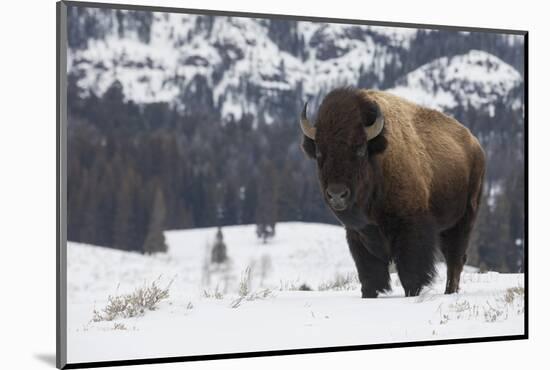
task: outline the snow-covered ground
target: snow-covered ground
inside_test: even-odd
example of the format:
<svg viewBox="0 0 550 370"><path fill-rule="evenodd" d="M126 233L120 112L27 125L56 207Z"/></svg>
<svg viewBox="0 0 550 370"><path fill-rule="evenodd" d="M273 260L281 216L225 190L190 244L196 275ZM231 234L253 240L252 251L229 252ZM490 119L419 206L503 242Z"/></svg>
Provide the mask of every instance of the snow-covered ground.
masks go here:
<svg viewBox="0 0 550 370"><path fill-rule="evenodd" d="M432 287L425 289L419 297L405 298L396 274L392 274L392 292L377 299L361 299L354 265L348 251L343 227L322 224L280 223L274 239L264 245L256 238L254 225L225 227L223 231L230 262L220 267L208 263L210 251L216 232L215 228L165 232L169 249L166 255L149 256L75 243L68 244L68 361L72 363L97 361L319 347L524 334L523 274L476 273L471 267L463 274L461 293L443 296L445 275L444 268L440 266L440 274ZM171 282L168 298L160 302L157 309L136 317L96 322L92 321L94 308L99 311L106 306L109 297L129 293L154 281L163 289ZM248 294L239 300L240 286L244 279L248 281ZM305 284L311 291L297 290ZM245 279L247 268L251 279Z"/></svg>

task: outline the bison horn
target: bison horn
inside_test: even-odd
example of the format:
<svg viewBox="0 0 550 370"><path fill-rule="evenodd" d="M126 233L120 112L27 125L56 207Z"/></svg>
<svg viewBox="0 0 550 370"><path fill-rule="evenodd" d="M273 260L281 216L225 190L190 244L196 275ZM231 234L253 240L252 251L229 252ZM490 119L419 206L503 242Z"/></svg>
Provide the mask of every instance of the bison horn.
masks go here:
<svg viewBox="0 0 550 370"><path fill-rule="evenodd" d="M381 132L384 126L384 119L383 115L378 106L377 107L377 117L375 121L372 125L368 126L365 128L365 132L367 139L367 141L371 140L378 136Z"/></svg>
<svg viewBox="0 0 550 370"><path fill-rule="evenodd" d="M304 135L313 140L315 140L315 138L316 128L311 125L307 118L307 102L306 102L301 113L300 122L301 128L302 130Z"/></svg>

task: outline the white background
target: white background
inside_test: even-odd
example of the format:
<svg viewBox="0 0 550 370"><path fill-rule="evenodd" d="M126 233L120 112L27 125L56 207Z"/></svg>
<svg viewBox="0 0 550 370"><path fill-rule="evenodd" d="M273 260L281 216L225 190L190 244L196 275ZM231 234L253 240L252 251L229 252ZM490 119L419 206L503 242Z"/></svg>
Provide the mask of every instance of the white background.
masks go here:
<svg viewBox="0 0 550 370"><path fill-rule="evenodd" d="M0 210L0 264L0 336L2 340L0 362L2 368L53 368L55 353L55 27L55 4L54 0L20 1L4 2L1 14L0 99L0 167L1 173ZM550 26L543 2L459 0L452 1L342 0L334 1L288 0L266 1L242 0L170 0L126 0L134 4L154 5L345 18L529 30L529 109L530 113L529 178L529 253L530 339L526 341L500 342L348 352L140 366L131 368L156 369L269 369L290 368L347 369L356 368L371 369L384 368L461 369L465 368L516 369L531 365L543 368L550 338L549 281L550 247L545 236L545 218L548 213L548 139L550 132L546 109L549 105Z"/></svg>

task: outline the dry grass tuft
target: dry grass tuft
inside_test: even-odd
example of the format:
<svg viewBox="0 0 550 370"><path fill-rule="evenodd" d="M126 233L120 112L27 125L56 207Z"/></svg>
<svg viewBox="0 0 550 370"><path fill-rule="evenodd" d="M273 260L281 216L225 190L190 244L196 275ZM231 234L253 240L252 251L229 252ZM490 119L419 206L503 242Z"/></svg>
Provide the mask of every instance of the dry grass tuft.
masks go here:
<svg viewBox="0 0 550 370"><path fill-rule="evenodd" d="M512 317L524 314L524 288L520 286L506 289L502 296L495 297L494 301L489 301L479 304L473 303L465 299L460 299L449 305L444 310L441 304L438 309L439 317L439 324L445 324L452 320L457 320L464 319L469 320L474 319L481 319L486 322L491 323L505 321Z"/></svg>
<svg viewBox="0 0 550 370"><path fill-rule="evenodd" d="M157 285L160 277L149 285L145 285L137 289L132 293L115 296L109 296L107 306L99 311L94 309L92 322L109 321L119 318L127 318L141 316L148 310L152 311L156 309L160 301L169 297L169 290L173 280L163 289Z"/></svg>
<svg viewBox="0 0 550 370"><path fill-rule="evenodd" d="M272 290L267 288L265 289L251 293L247 293L245 296L241 295L237 298L231 302L231 308L238 308L243 303L246 301L252 301L260 299L264 299L272 295Z"/></svg>
<svg viewBox="0 0 550 370"><path fill-rule="evenodd" d="M219 285L216 285L214 292L206 289L203 292L203 296L206 298L212 298L220 300L223 299L223 292L219 290Z"/></svg>
<svg viewBox="0 0 550 370"><path fill-rule="evenodd" d="M321 283L318 288L319 291L336 290L352 290L356 289L359 285L359 280L356 274L346 274L348 275L337 274L333 280Z"/></svg>
<svg viewBox="0 0 550 370"><path fill-rule="evenodd" d="M508 288L505 293L504 297L504 301L509 304L513 303L517 298L524 297L525 291L524 287L523 287L517 286L519 287Z"/></svg>
<svg viewBox="0 0 550 370"><path fill-rule="evenodd" d="M127 330L127 328L124 324L120 323L114 323L114 325L113 329L116 330Z"/></svg>
<svg viewBox="0 0 550 370"><path fill-rule="evenodd" d="M243 302L248 301L252 301L260 299L264 299L272 295L272 290L267 288L259 291L252 292L251 288L252 276L252 271L251 267L247 267L241 275L241 279L239 283L238 298L232 301L230 305L231 308L236 308L240 307Z"/></svg>

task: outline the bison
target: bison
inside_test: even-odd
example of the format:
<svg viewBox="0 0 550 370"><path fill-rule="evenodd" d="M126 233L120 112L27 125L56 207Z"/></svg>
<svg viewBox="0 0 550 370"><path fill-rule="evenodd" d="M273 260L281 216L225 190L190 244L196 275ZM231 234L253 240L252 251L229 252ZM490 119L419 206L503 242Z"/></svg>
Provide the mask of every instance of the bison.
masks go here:
<svg viewBox="0 0 550 370"><path fill-rule="evenodd" d="M303 135L302 148L309 157L316 160L319 180L324 201L346 229L347 242L358 272L363 298L373 298L390 289L389 262L394 262L406 296L417 296L425 285L430 284L435 274L435 245L439 245L447 263L446 295L459 290L460 275L466 260L469 239L480 203L485 169L485 154L480 144L470 131L454 119L440 112L420 106L387 92L349 88L339 88L329 93L320 105L315 126L308 121L305 103L300 119Z"/></svg>

